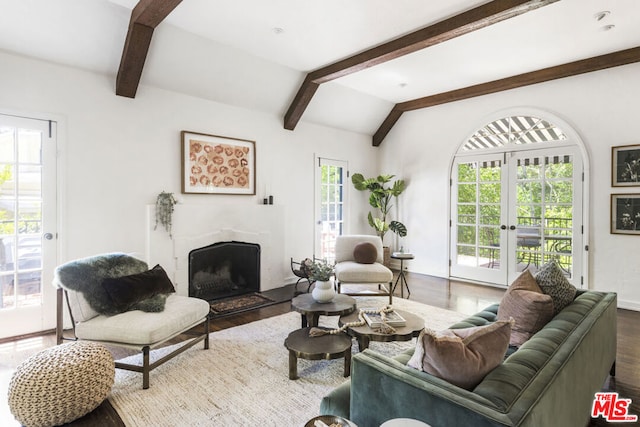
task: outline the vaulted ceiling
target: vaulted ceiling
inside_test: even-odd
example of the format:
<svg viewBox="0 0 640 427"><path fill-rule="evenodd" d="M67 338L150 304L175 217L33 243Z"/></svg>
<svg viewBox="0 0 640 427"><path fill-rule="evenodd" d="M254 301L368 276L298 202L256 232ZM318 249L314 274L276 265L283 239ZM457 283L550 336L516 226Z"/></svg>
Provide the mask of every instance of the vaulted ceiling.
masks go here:
<svg viewBox="0 0 640 427"><path fill-rule="evenodd" d="M139 96L144 85L155 86L242 107L279 115L285 128L294 130L299 123L313 122L372 135L373 144L378 146L403 113L447 102L640 61L640 3L636 0L533 0L529 1L417 0L327 0L311 3L298 0L236 0L229 2L199 0L0 0L0 49L114 76L114 93L129 97Z"/></svg>

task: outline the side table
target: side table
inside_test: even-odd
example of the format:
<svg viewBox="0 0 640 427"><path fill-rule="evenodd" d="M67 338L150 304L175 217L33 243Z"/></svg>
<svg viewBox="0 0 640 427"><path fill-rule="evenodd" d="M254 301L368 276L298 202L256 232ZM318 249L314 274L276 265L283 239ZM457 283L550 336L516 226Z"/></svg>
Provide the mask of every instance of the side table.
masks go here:
<svg viewBox="0 0 640 427"><path fill-rule="evenodd" d="M401 264L400 267L400 272L396 281L393 287L392 294L400 282L401 292L401 296L403 299L403 291L405 286L408 293L408 298L410 295L410 290L407 282L403 264L405 260L410 260L414 259L414 255L410 253L398 252L393 252L390 257L394 259L399 259Z"/></svg>
<svg viewBox="0 0 640 427"><path fill-rule="evenodd" d="M301 314L302 319L301 324L301 328L318 326L319 315L336 316L340 316L352 313L356 308L356 301L353 297L343 294L337 294L331 302L325 303L318 303L313 299L311 294L302 294L293 298L291 302L292 308Z"/></svg>
<svg viewBox="0 0 640 427"><path fill-rule="evenodd" d="M350 376L351 353L352 341L351 337L344 333L334 334L328 334L316 337L310 337L309 332L311 328L307 327L291 332L285 340L284 345L289 351L289 379L293 380L298 378L297 371L297 359L302 358L308 360L329 360L344 357L344 377Z"/></svg>

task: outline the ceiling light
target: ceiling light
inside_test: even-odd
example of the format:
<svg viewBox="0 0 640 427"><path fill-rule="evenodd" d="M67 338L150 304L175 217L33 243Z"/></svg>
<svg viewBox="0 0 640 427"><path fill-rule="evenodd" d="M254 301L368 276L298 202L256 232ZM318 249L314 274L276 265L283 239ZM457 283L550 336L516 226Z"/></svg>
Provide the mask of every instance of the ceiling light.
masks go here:
<svg viewBox="0 0 640 427"><path fill-rule="evenodd" d="M399 83L399 87L404 88L408 86L408 83L404 82L400 82L402 83Z"/></svg>
<svg viewBox="0 0 640 427"><path fill-rule="evenodd" d="M598 21L598 22L602 20L607 17L610 13L610 11L602 11L598 13L593 17Z"/></svg>
<svg viewBox="0 0 640 427"><path fill-rule="evenodd" d="M615 27L615 25L611 24L610 25L606 25L602 27L603 31L609 31L614 29Z"/></svg>
<svg viewBox="0 0 640 427"><path fill-rule="evenodd" d="M283 33L284 31L284 29L280 27L274 27L272 30L274 34L278 35Z"/></svg>

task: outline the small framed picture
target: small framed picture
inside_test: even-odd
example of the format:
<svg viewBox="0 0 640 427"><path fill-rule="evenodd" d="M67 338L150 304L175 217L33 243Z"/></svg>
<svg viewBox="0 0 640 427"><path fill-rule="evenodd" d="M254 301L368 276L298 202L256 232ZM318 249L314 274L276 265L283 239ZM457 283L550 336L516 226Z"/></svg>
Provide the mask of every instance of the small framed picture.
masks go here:
<svg viewBox="0 0 640 427"><path fill-rule="evenodd" d="M255 141L185 131L181 131L182 155L182 193L218 194L255 195L256 160Z"/></svg>
<svg viewBox="0 0 640 427"><path fill-rule="evenodd" d="M612 147L612 186L616 187L633 186L640 186L640 145L629 145L623 146Z"/></svg>
<svg viewBox="0 0 640 427"><path fill-rule="evenodd" d="M611 194L611 234L623 234L640 235L640 194Z"/></svg>

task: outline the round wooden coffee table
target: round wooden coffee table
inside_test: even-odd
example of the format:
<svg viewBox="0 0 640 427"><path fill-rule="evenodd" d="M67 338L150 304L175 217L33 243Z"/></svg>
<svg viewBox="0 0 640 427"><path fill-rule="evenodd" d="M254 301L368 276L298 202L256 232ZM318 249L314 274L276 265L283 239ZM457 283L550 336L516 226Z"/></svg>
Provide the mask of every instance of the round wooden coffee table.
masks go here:
<svg viewBox="0 0 640 427"><path fill-rule="evenodd" d="M391 334L386 334L374 331L366 323L362 326L351 327L347 328L346 332L357 340L359 351L365 350L371 341L385 342L400 341L408 341L419 335L424 326L424 319L411 313L401 310L394 309L406 320L406 325L395 327L396 332ZM358 321L359 310L348 315L341 316L339 320L339 325L343 326L344 324Z"/></svg>
<svg viewBox="0 0 640 427"><path fill-rule="evenodd" d="M302 319L301 328L317 326L320 315L333 316L340 316L352 313L356 308L356 300L350 296L342 294L336 294L333 300L327 303L318 303L313 299L311 294L302 294L293 298L291 302L292 308L301 314Z"/></svg>
<svg viewBox="0 0 640 427"><path fill-rule="evenodd" d="M285 340L284 345L289 351L289 378L293 380L298 378L297 371L297 359L302 358L308 360L330 360L344 357L344 377L348 377L350 373L352 338L344 333L334 334L330 334L314 337L309 337L310 326L291 332Z"/></svg>

